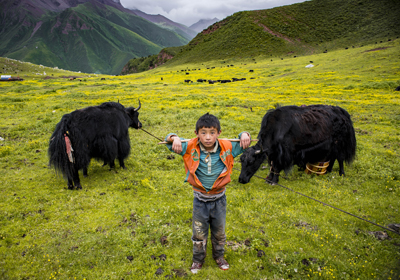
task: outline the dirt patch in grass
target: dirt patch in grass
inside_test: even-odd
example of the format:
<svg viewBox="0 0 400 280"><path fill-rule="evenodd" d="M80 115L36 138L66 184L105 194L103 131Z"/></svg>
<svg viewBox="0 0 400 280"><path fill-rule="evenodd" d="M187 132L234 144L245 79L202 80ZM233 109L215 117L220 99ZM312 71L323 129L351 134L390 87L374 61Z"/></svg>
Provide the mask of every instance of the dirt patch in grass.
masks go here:
<svg viewBox="0 0 400 280"><path fill-rule="evenodd" d="M379 47L381 48L376 48L369 50L363 51L366 52L378 51L383 50L388 48L390 47Z"/></svg>
<svg viewBox="0 0 400 280"><path fill-rule="evenodd" d="M280 76L278 77L284 77L290 75L295 74L295 72L289 72L291 73L287 73Z"/></svg>
<svg viewBox="0 0 400 280"><path fill-rule="evenodd" d="M83 77L77 76L61 76L61 78L74 79L81 78Z"/></svg>

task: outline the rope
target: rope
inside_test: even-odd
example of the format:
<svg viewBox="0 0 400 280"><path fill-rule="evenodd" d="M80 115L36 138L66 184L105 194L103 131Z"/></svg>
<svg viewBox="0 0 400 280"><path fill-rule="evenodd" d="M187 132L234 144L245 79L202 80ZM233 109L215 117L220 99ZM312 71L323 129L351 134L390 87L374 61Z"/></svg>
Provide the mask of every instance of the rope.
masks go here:
<svg viewBox="0 0 400 280"><path fill-rule="evenodd" d="M160 138L159 138L148 132L142 128L140 128L141 130L152 136L162 142L163 141L165 140L163 140Z"/></svg>
<svg viewBox="0 0 400 280"><path fill-rule="evenodd" d="M289 178L283 175L280 175L280 173L276 173L273 167L273 162L271 161L270 173L274 173L272 174L277 175L287 180L289 180Z"/></svg>
<svg viewBox="0 0 400 280"><path fill-rule="evenodd" d="M265 178L255 175L253 175L253 176L264 180L281 187L298 194L307 198L311 199L324 205L324 206L328 206L336 210L340 211L344 213L352 216L356 218L360 219L364 221L372 224L379 227L397 234L400 235L400 233L396 231L386 227L380 225L366 219L360 217L348 212L328 204L311 197L301 193L282 185L277 183L273 183L273 182ZM238 171L242 171L236 168L232 168Z"/></svg>

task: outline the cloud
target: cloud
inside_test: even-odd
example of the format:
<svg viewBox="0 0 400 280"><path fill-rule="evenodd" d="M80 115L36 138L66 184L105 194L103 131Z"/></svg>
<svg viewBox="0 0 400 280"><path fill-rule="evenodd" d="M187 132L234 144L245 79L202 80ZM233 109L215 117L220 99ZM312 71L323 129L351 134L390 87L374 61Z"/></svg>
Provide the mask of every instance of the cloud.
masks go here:
<svg viewBox="0 0 400 280"><path fill-rule="evenodd" d="M160 14L173 21L189 26L197 22L202 19L211 19L217 17L220 21L236 12L250 10L267 9L279 6L288 5L295 3L304 2L304 0L232 0L228 1L222 0L206 0L198 1L176 0L120 0L121 4L126 8L133 9L138 9L148 14Z"/></svg>

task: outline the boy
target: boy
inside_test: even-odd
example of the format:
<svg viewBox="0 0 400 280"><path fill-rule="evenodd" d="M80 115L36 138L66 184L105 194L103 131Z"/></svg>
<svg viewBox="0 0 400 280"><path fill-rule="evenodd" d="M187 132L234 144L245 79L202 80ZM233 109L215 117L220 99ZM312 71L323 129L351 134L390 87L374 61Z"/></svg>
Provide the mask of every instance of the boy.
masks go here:
<svg viewBox="0 0 400 280"><path fill-rule="evenodd" d="M234 142L218 139L221 132L220 124L218 118L213 115L207 113L199 118L196 124L196 128L195 133L197 137L190 140L188 142L182 143L180 138L175 134L168 134L164 140L173 143L166 146L171 150L183 156L186 173L186 177L185 181L190 183L194 191L192 228L193 232L192 238L193 244L193 263L191 269L191 273L197 273L202 267L206 254L206 248L209 227L211 231L212 251L213 257L220 269L225 270L229 269L229 265L224 258L224 247L226 239L225 231L226 211L226 204L225 187L231 181L230 176L233 165L234 158L242 153L245 149L249 147L251 139L249 133L244 132L239 135L240 142Z"/></svg>

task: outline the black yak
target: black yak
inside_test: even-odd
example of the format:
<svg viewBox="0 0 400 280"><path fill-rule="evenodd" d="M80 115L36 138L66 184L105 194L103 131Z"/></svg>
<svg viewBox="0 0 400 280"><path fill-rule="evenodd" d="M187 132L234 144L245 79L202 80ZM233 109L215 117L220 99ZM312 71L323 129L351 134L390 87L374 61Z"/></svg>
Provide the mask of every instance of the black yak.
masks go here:
<svg viewBox="0 0 400 280"><path fill-rule="evenodd" d="M104 161L104 165L109 164L112 169L115 166L113 161L117 158L121 167L125 168L124 161L130 153L130 141L128 131L129 127L138 129L143 127L138 118L138 111L141 106L139 100L139 108L130 107L126 108L119 103L111 102L107 102L100 105L80 109L64 115L61 120L57 125L51 137L48 150L49 158L49 164L62 173L68 181L68 189L81 188L78 170L83 169L84 176L87 176L87 168L92 158Z"/></svg>
<svg viewBox="0 0 400 280"><path fill-rule="evenodd" d="M258 136L258 143L254 146L246 150L241 157L241 162L242 166L239 178L240 183L247 184L266 158L271 167L271 171L267 178L273 185L279 181L279 174L281 170L288 172L294 164L304 168L307 162L313 163L316 162L329 161L328 173L332 171L335 160L339 161L339 174L344 176L343 162L351 163L355 157L356 149L356 142L355 133L350 116L347 111L337 106L319 105L314 105L310 106L284 106L267 112L263 118Z"/></svg>

